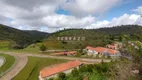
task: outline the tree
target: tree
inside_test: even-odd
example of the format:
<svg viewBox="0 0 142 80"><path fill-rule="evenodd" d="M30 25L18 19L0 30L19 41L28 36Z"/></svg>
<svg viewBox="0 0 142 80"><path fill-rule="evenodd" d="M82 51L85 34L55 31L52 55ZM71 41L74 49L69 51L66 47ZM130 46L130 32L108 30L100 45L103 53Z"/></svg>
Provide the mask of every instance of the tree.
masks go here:
<svg viewBox="0 0 142 80"><path fill-rule="evenodd" d="M54 78L50 77L52 78L47 79L50 80L54 80Z"/></svg>
<svg viewBox="0 0 142 80"><path fill-rule="evenodd" d="M94 72L93 71L94 66L92 65L87 65L87 71L90 73Z"/></svg>
<svg viewBox="0 0 142 80"><path fill-rule="evenodd" d="M42 51L46 51L47 48L46 47L43 43L40 47L41 52Z"/></svg>
<svg viewBox="0 0 142 80"><path fill-rule="evenodd" d="M71 73L73 76L78 76L79 72L77 69L78 68L74 68Z"/></svg>
<svg viewBox="0 0 142 80"><path fill-rule="evenodd" d="M79 72L84 73L82 72L87 72L87 69L86 65L82 65L79 69Z"/></svg>
<svg viewBox="0 0 142 80"><path fill-rule="evenodd" d="M61 73L58 74L58 76L59 80L66 80L66 74L61 72Z"/></svg>

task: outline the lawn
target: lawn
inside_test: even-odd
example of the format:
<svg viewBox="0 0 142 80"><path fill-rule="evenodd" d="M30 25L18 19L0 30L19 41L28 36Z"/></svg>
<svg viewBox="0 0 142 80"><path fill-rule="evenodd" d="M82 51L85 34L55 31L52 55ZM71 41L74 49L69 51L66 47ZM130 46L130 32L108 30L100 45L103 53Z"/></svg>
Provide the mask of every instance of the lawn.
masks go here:
<svg viewBox="0 0 142 80"><path fill-rule="evenodd" d="M9 41L0 40L0 50L4 50L8 49Z"/></svg>
<svg viewBox="0 0 142 80"><path fill-rule="evenodd" d="M7 41L0 40L0 51L11 52L25 53L39 53L40 49L39 46L40 48L41 43L36 43L34 46L34 47L31 45L30 45L27 47L23 49L10 49L8 48L9 44L9 42Z"/></svg>
<svg viewBox="0 0 142 80"><path fill-rule="evenodd" d="M4 57L6 60L6 61L0 69L0 74L4 72L10 68L10 66L11 68L15 61L15 58L12 56L5 54L0 54L0 56Z"/></svg>
<svg viewBox="0 0 142 80"><path fill-rule="evenodd" d="M38 80L39 72L39 71L45 67L49 66L49 65L61 63L67 61L65 60L60 60L56 59L46 58L32 57L28 57L28 62L26 66L24 68L17 76L12 79L15 80Z"/></svg>
<svg viewBox="0 0 142 80"><path fill-rule="evenodd" d="M44 41L43 43L47 48L48 49L58 49L63 50L67 49L65 50L72 49L78 49L83 48L79 46L84 45L80 42L82 41L70 41L66 42L58 41L54 41L46 40L48 41Z"/></svg>

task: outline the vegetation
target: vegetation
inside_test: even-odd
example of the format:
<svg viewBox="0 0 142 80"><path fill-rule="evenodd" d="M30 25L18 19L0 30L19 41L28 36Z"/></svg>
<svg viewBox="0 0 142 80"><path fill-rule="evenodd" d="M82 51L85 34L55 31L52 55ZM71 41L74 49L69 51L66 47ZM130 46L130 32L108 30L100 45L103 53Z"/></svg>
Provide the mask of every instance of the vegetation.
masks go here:
<svg viewBox="0 0 142 80"><path fill-rule="evenodd" d="M78 68L80 69L74 68L70 74L59 73L57 78L53 78L50 80L84 80L86 78L89 80L116 80L114 79L123 80L132 80L130 79L138 80L134 77L132 77L133 75L131 73L131 69L132 65L131 65L132 63L126 59L121 59L123 60L119 60L114 62L106 63L102 62L101 64L97 64L83 65Z"/></svg>
<svg viewBox="0 0 142 80"><path fill-rule="evenodd" d="M123 58L117 61L109 63L104 63L93 65L85 65L79 68L80 69L75 69L68 75L63 74L65 73L60 73L58 78L60 79L75 80L81 80L85 78L83 77L87 77L91 80L116 80L114 79L123 80L132 80L130 79L136 80L140 80L142 75L142 35L142 27L138 25L120 25L122 26L118 26L110 28L90 29L67 29L60 31L58 31L50 35L43 43L39 43L36 47L32 45L22 50L18 50L21 52L22 51L29 51L33 52L39 50L39 49L43 51L46 49L44 48L51 49L64 49L62 50L73 49L82 49L89 45L95 47L100 46L104 46L111 43L115 41L121 42L125 45L120 51L122 52ZM39 31L39 33L35 31L22 31L4 26L5 25L0 25L0 49L4 50L8 46L16 49L23 48L27 46L32 43L39 42L45 37L46 33L44 34L43 32L43 37L37 37L37 35L41 33ZM49 59L41 58L29 57L29 60L27 65L26 66L13 80L36 80L38 79L39 71L44 67L56 63L64 62L64 60ZM79 40L81 41L67 41L65 40L61 41L57 40L57 37L85 37L85 41ZM140 49L136 49L135 46L128 44L128 40L134 43ZM132 71L133 69L139 70L139 74L133 74ZM84 54L81 50L79 50L76 56L80 56ZM132 58L127 58L130 56ZM3 41L8 40L5 42ZM54 78L50 79L53 80L53 79Z"/></svg>
<svg viewBox="0 0 142 80"><path fill-rule="evenodd" d="M139 74L136 75L138 76L133 76L131 77L138 80L142 78L142 66L141 68L142 64L142 43L139 41L130 41L128 42L125 42L125 45L123 49L121 49L121 53L122 52L124 53L122 54L131 58L127 58L130 60L132 67L130 67L134 70L139 70ZM138 48L136 48L137 45ZM128 43L130 42L131 42L132 43ZM133 44L135 45L132 45Z"/></svg>
<svg viewBox="0 0 142 80"><path fill-rule="evenodd" d="M15 80L38 80L39 72L40 70L46 67L54 64L58 64L67 61L65 60L60 60L56 59L46 58L32 57L28 57L28 62L24 68L17 76L12 79Z"/></svg>
<svg viewBox="0 0 142 80"><path fill-rule="evenodd" d="M0 24L0 40L6 40L10 42L10 46L8 47L15 49L22 49L28 46L29 44L41 41L42 40L49 35L46 33L35 31L24 31L16 29L3 25Z"/></svg>
<svg viewBox="0 0 142 80"><path fill-rule="evenodd" d="M40 48L40 46L43 44L41 42L39 43L32 44L27 47L23 49L11 49L7 47L9 47L9 43L11 42L8 41L0 40L0 51L11 52L24 53L35 53L33 54L37 53L41 53L39 52Z"/></svg>
<svg viewBox="0 0 142 80"><path fill-rule="evenodd" d="M46 51L47 48L46 47L43 43L40 47L40 51Z"/></svg>
<svg viewBox="0 0 142 80"><path fill-rule="evenodd" d="M89 45L92 46L96 47L99 46L105 46L107 44L111 43L115 41L134 40L137 40L142 41L142 36L141 38L142 31L142 27L137 25L121 25L123 26L118 26L110 28L91 29L67 29L59 31L56 32L50 35L47 39L47 40L44 41L45 46L49 49L80 49L84 48ZM85 37L85 41L76 41L78 40L74 41L65 41L67 40L60 41L56 39L59 37Z"/></svg>
<svg viewBox="0 0 142 80"><path fill-rule="evenodd" d="M61 73L58 74L58 79L61 80L66 80L66 74L61 72Z"/></svg>
<svg viewBox="0 0 142 80"><path fill-rule="evenodd" d="M4 50L8 48L9 44L9 41L1 40L0 41L0 50Z"/></svg>
<svg viewBox="0 0 142 80"><path fill-rule="evenodd" d="M4 57L6 60L6 61L0 68L0 75L4 75L2 74L9 69L11 66L12 68L13 63L14 65L15 60L16 59L12 56L5 54L0 54L0 56Z"/></svg>

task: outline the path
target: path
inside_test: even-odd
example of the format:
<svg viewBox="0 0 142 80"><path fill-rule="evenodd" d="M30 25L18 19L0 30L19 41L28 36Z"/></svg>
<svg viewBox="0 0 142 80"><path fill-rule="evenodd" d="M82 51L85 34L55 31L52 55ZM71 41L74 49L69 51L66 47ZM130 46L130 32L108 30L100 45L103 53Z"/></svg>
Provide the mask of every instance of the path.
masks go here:
<svg viewBox="0 0 142 80"><path fill-rule="evenodd" d="M18 54L4 53L7 54L11 55L18 58L17 59L15 66L8 71L1 79L0 77L0 80L10 80L18 74L25 66L28 60L27 56L19 54Z"/></svg>
<svg viewBox="0 0 142 80"><path fill-rule="evenodd" d="M85 62L97 62L98 63L103 61L102 60L104 61L103 62L110 62L112 60L108 59L94 59L86 58L72 57L60 56L55 56L43 54L39 54L27 53L20 53L22 55L36 57L49 58L63 59L72 60L79 60ZM19 53L7 52L7 53L12 54L19 55Z"/></svg>
<svg viewBox="0 0 142 80"><path fill-rule="evenodd" d="M5 60L4 58L0 56L0 67L4 64Z"/></svg>

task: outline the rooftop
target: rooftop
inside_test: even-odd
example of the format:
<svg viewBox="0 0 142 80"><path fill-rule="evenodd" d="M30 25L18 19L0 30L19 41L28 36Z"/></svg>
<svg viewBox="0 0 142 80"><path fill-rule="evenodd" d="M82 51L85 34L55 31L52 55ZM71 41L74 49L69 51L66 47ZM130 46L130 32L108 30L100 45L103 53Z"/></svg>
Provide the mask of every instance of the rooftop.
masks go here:
<svg viewBox="0 0 142 80"><path fill-rule="evenodd" d="M115 54L119 51L111 49L102 47L97 47L95 48L88 46L85 48L92 50L103 53L105 51L109 52L111 54Z"/></svg>
<svg viewBox="0 0 142 80"><path fill-rule="evenodd" d="M81 62L76 60L77 61L71 61L61 64L58 65L53 67L41 70L40 73L41 77L43 78L56 74L60 72L65 71L72 68L76 67L82 64Z"/></svg>

